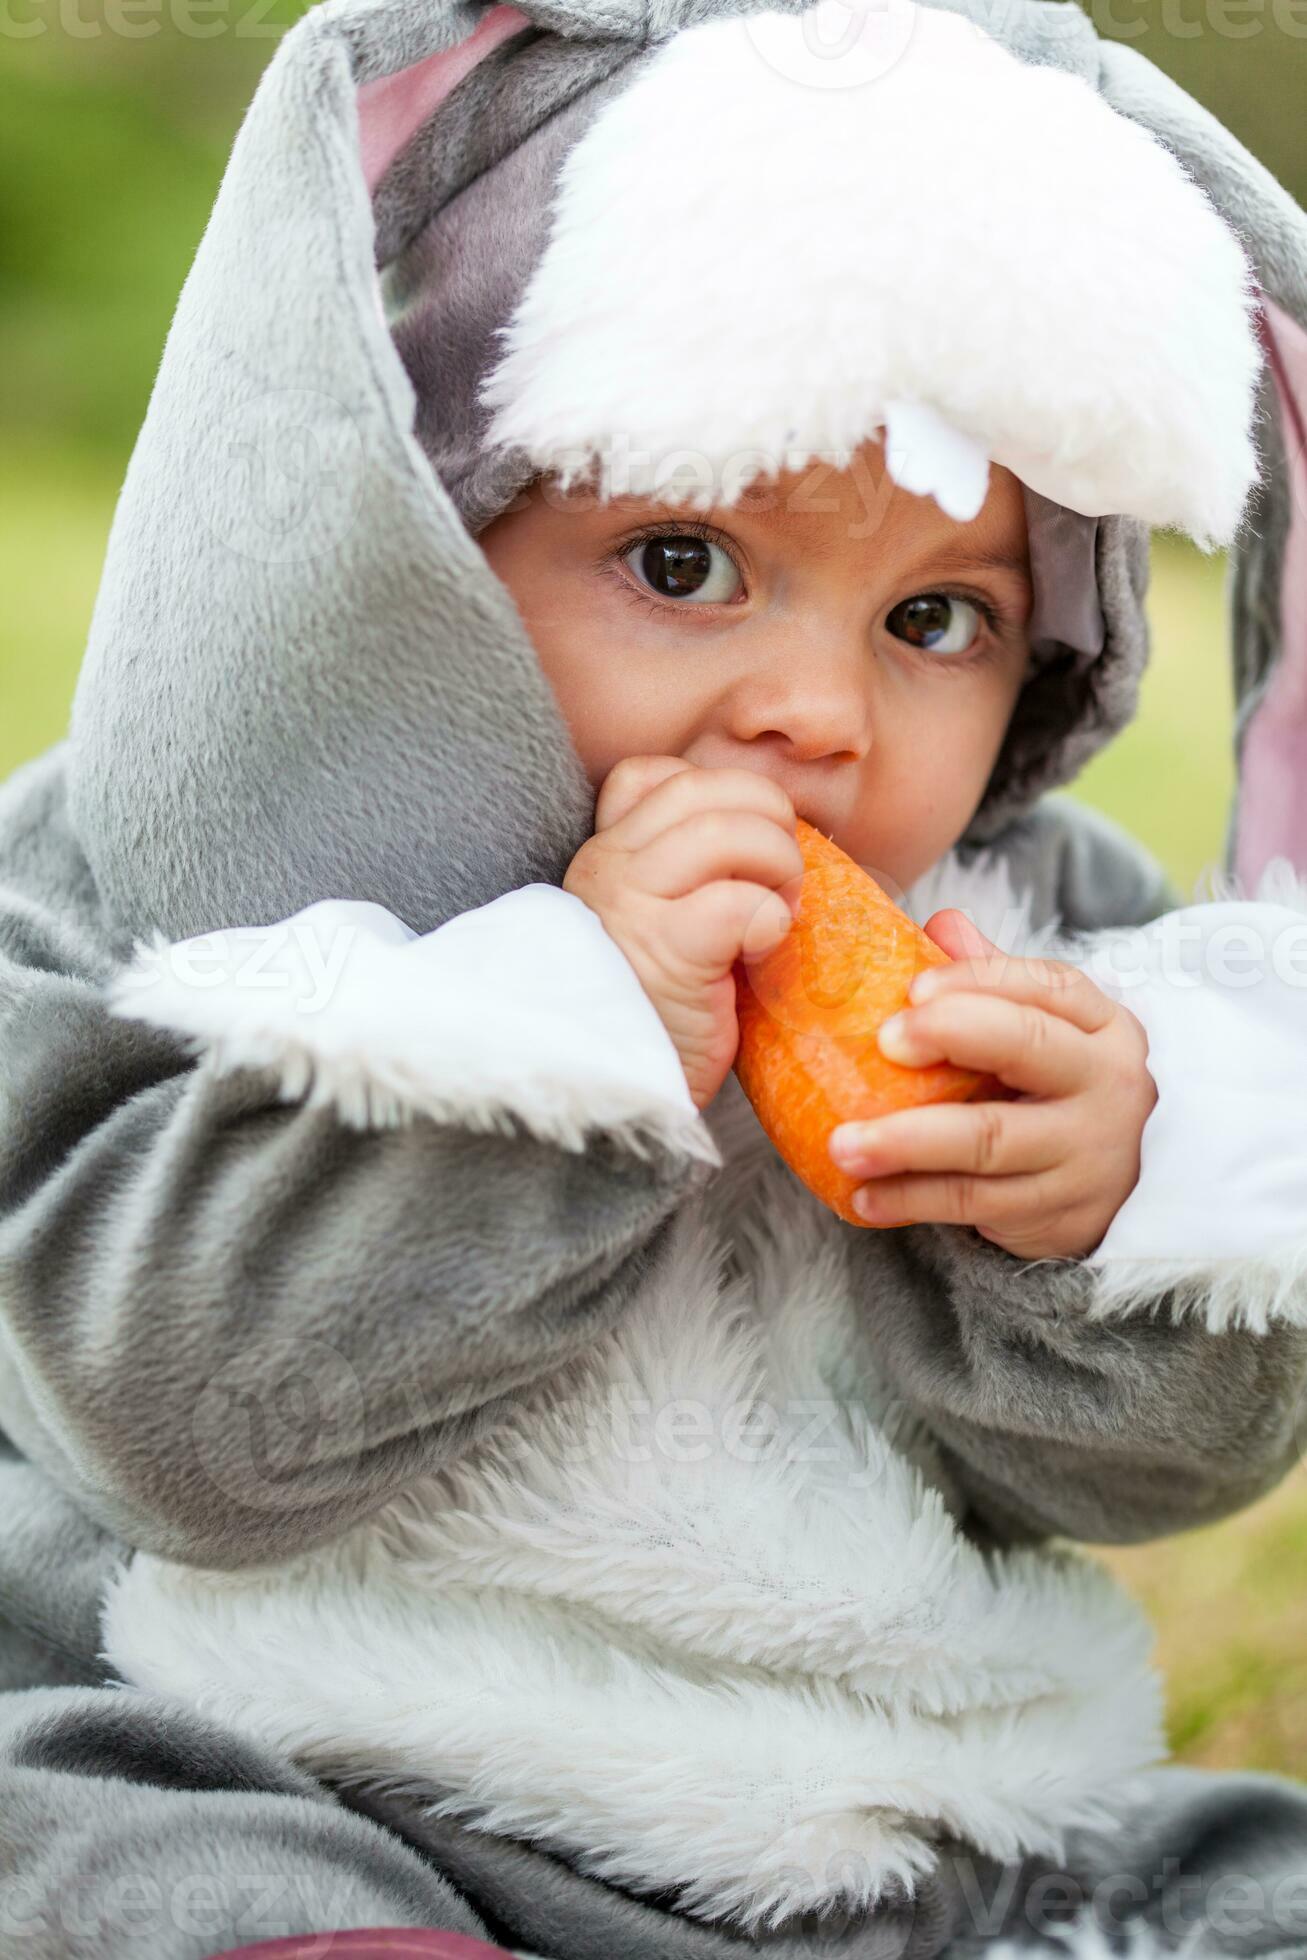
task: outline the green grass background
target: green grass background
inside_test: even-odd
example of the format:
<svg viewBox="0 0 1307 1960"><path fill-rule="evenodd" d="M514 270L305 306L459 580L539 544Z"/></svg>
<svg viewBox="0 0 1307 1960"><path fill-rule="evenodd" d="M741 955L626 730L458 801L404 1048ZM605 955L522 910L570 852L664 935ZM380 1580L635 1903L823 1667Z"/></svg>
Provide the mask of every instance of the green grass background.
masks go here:
<svg viewBox="0 0 1307 1960"><path fill-rule="evenodd" d="M132 17L159 30L133 38L109 32L94 0L16 0L5 17L44 21L44 31L24 39L0 30L0 777L62 735L116 496L177 294L199 237L241 112L282 27L299 11L292 0L252 22L245 0L208 15L227 26L207 40L179 31L172 3ZM1155 1546L1105 1554L1151 1609L1170 1686L1171 1732L1178 1754L1195 1763L1307 1772L1307 1478L1300 1468L1268 1499L1235 1520ZM1187 892L1204 869L1220 863L1232 784L1230 687L1225 650L1223 563L1170 538L1157 540L1150 607L1155 642L1137 723L1082 776L1075 793L1119 818L1157 853ZM1307 4L1251 0L1225 14L1220 0L1114 0L1121 34L1198 95L1306 202ZM1237 38L1218 31L1223 19L1241 24Z"/></svg>

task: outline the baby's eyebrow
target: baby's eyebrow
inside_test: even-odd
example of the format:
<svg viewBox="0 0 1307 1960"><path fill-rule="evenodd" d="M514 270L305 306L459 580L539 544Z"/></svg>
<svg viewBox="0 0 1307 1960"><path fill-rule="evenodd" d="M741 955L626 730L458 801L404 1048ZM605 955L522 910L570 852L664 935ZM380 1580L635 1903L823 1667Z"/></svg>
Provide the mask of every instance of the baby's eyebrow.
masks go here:
<svg viewBox="0 0 1307 1960"><path fill-rule="evenodd" d="M956 573L972 570L983 570L1003 572L1027 581L1030 577L1029 559L1026 550L1014 550L1011 546L978 544L974 546L943 547L923 561L923 569Z"/></svg>
<svg viewBox="0 0 1307 1960"><path fill-rule="evenodd" d="M923 574L934 572L949 575L982 570L1004 573L1029 583L1031 574L1027 548L977 542L973 544L943 544L924 555L920 565ZM733 507L735 514L747 516L756 522L783 524L787 514L784 508L778 509L763 497L753 509L747 496L742 496ZM834 541L818 538L805 541L805 551L818 559L835 551ZM910 571L904 575L910 577L916 575Z"/></svg>

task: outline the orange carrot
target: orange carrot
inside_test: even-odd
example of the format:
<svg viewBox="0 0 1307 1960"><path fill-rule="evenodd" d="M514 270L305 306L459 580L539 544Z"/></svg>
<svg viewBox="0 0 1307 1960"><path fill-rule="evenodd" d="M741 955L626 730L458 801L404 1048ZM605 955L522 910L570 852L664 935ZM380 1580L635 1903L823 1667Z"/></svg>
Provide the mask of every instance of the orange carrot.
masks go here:
<svg viewBox="0 0 1307 1960"><path fill-rule="evenodd" d="M787 936L773 951L756 960L736 962L737 1016L741 1035L734 1070L767 1135L790 1168L822 1201L850 1224L868 1226L852 1208L852 1193L867 1180L842 1171L829 1156L830 1133L842 1122L872 1118L901 1108L1006 1094L993 1078L944 1063L912 1068L888 1061L876 1044L883 1021L908 1004L908 989L916 972L949 959L854 860L802 818L795 832L805 863L799 906Z"/></svg>

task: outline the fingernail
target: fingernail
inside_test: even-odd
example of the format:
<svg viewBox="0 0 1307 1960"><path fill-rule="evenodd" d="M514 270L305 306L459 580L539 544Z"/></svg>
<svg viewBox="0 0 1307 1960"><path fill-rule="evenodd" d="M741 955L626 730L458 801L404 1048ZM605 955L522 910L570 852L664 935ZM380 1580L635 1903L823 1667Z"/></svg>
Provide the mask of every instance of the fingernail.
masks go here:
<svg viewBox="0 0 1307 1960"><path fill-rule="evenodd" d="M919 972L912 981L909 988L909 998L914 1003L919 1003L931 997L937 990L939 982L937 969L928 968Z"/></svg>
<svg viewBox="0 0 1307 1960"><path fill-rule="evenodd" d="M915 1054L906 1014L898 1013L886 1020L879 1030L878 1043L882 1053L890 1060L901 1063L909 1063Z"/></svg>
<svg viewBox="0 0 1307 1960"><path fill-rule="evenodd" d="M863 1186L854 1193L852 1202L854 1208L860 1216L870 1219L875 1217L878 1206L877 1194L867 1186Z"/></svg>
<svg viewBox="0 0 1307 1960"><path fill-rule="evenodd" d="M872 1125L859 1123L847 1123L840 1126L831 1133L828 1145L832 1159L842 1168L851 1169L861 1160L866 1148Z"/></svg>

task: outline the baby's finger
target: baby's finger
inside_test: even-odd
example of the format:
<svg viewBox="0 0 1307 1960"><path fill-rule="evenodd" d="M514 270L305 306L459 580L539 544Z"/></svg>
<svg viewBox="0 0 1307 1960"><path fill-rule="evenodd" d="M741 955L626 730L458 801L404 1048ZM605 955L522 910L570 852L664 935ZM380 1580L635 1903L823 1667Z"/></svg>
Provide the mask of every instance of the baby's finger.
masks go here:
<svg viewBox="0 0 1307 1960"><path fill-rule="evenodd" d="M1090 977L1069 963L1053 960L1020 958L996 951L991 955L925 968L915 976L908 993L914 1006L954 991L992 992L1010 1000L1044 1008L1087 1033L1100 1032L1114 1018L1115 1006Z"/></svg>
<svg viewBox="0 0 1307 1960"><path fill-rule="evenodd" d="M943 1061L998 1076L1006 1085L1026 1093L1047 1096L1068 1095L1083 1087L1089 1071L1088 1035L1067 1021L1036 1006L1015 1002L996 994L958 991L901 1011L882 1024L878 1046L890 1061L909 1066L925 1066Z"/></svg>
<svg viewBox="0 0 1307 1960"><path fill-rule="evenodd" d="M648 754L628 756L620 760L607 774L598 793L594 817L595 834L609 829L622 820L664 782L696 767L682 758L669 755Z"/></svg>
<svg viewBox="0 0 1307 1960"><path fill-rule="evenodd" d="M709 883L670 904L662 940L668 953L697 972L718 976L727 973L737 958L755 958L781 942L793 922L790 908L778 893L759 884L728 878Z"/></svg>
<svg viewBox="0 0 1307 1960"><path fill-rule="evenodd" d="M975 1226L1010 1231L1040 1216L1042 1212L1056 1209L1048 1193L1049 1176L1038 1173L986 1179L961 1172L944 1175L905 1175L882 1178L854 1193L853 1208L872 1225L885 1226L930 1222Z"/></svg>
<svg viewBox="0 0 1307 1960"><path fill-rule="evenodd" d="M988 1176L1004 1176L1050 1169L1066 1156L1066 1118L1064 1108L1056 1104L979 1101L974 1103L942 1104L906 1110L868 1121L844 1123L832 1132L828 1145L833 1161L852 1175L876 1178L911 1172L959 1171Z"/></svg>
<svg viewBox="0 0 1307 1960"><path fill-rule="evenodd" d="M923 930L954 962L1000 953L998 946L982 932L963 910L953 907L947 907L935 912L925 922Z"/></svg>
<svg viewBox="0 0 1307 1960"><path fill-rule="evenodd" d="M678 898L713 880L735 877L776 888L782 886L792 908L797 907L804 870L803 854L794 836L769 818L752 810L715 808L701 811L660 833L631 856L631 878L641 889L659 897Z"/></svg>
<svg viewBox="0 0 1307 1960"><path fill-rule="evenodd" d="M791 799L781 786L757 770L740 767L707 769L687 763L677 767L678 758L632 757L617 763L605 781L596 811L596 830L621 822L620 835L614 840L630 851L641 848L664 831L695 814L718 809L747 811L767 817L794 837L797 820ZM638 788L638 795L631 795L631 786ZM620 817L609 814L621 808Z"/></svg>

